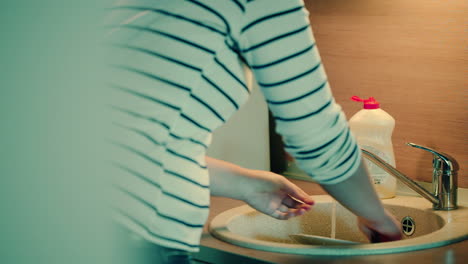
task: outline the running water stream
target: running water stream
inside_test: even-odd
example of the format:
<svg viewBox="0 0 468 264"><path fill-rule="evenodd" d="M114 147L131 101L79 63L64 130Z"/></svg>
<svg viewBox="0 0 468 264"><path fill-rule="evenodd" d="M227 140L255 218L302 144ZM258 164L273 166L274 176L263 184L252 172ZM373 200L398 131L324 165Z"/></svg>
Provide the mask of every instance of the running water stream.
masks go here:
<svg viewBox="0 0 468 264"><path fill-rule="evenodd" d="M331 214L331 231L330 238L335 239L336 233L336 203L337 203L334 199L332 203Z"/></svg>

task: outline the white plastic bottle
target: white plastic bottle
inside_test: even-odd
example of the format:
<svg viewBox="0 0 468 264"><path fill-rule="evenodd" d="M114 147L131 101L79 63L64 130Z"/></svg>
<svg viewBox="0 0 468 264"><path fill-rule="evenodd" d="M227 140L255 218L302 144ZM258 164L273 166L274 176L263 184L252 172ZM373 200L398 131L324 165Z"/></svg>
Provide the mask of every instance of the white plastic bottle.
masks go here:
<svg viewBox="0 0 468 264"><path fill-rule="evenodd" d="M351 131L355 136L360 147L377 155L391 165L395 167L395 161L393 147L391 138L395 124L394 118L386 112L380 108L379 104L372 96L368 99L362 99L354 95L351 99L359 102L363 102L363 109L354 114L349 121ZM381 199L390 198L395 197L396 187L396 179L376 165L368 160L366 162L369 173L373 180L374 186L378 194Z"/></svg>

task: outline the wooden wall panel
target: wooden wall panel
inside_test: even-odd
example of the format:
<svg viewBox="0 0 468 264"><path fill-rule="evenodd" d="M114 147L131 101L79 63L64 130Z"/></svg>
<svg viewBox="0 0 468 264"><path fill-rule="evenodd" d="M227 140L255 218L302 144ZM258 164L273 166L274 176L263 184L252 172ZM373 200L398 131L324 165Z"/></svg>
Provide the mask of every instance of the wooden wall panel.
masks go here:
<svg viewBox="0 0 468 264"><path fill-rule="evenodd" d="M459 172L459 186L468 187L468 57L468 1L462 0L306 0L315 37L335 96L349 118L362 106L348 99L354 94L363 97L374 96L379 100L383 109L390 113L396 120L396 125L393 140L398 168L416 180L431 181L431 154L406 146L405 142L414 142L446 152L457 159L461 168Z"/></svg>

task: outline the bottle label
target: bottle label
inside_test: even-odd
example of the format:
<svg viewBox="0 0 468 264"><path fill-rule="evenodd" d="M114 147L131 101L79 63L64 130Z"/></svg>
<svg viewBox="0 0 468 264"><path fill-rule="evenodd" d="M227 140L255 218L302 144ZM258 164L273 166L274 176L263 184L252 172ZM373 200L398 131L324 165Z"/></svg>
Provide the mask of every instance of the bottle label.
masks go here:
<svg viewBox="0 0 468 264"><path fill-rule="evenodd" d="M374 184L376 185L380 185L384 183L388 177L392 177L389 174L372 162L366 159L365 160L365 161L368 171L372 178ZM375 154L382 159L388 163L390 163L390 156L383 152L371 146L362 146L362 148Z"/></svg>

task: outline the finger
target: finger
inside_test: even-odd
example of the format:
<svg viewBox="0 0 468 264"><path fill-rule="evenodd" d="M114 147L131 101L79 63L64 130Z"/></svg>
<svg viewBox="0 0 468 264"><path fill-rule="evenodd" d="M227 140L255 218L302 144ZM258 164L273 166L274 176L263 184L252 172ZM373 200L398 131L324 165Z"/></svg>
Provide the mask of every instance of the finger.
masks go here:
<svg viewBox="0 0 468 264"><path fill-rule="evenodd" d="M296 208L298 206L302 204L304 204L305 203L301 201L288 195L283 199L282 204L286 205L287 206L292 208Z"/></svg>
<svg viewBox="0 0 468 264"><path fill-rule="evenodd" d="M305 200L307 201L300 200L292 196L290 196L294 201L300 203L300 204L305 205L312 206L315 202L309 197Z"/></svg>
<svg viewBox="0 0 468 264"><path fill-rule="evenodd" d="M275 211L271 216L277 219L282 220L286 220L292 217L297 216L304 214L305 210L303 209L292 209L295 211L282 212L278 210Z"/></svg>
<svg viewBox="0 0 468 264"><path fill-rule="evenodd" d="M289 203L292 204L302 204L313 205L315 203L309 196L303 197L299 197L299 198L292 195L288 194L289 198L291 198L294 203Z"/></svg>
<svg viewBox="0 0 468 264"><path fill-rule="evenodd" d="M309 204L307 204L294 198L288 197L287 197L283 199L282 204L288 207L288 209L305 209L303 210L308 211L313 207Z"/></svg>
<svg viewBox="0 0 468 264"><path fill-rule="evenodd" d="M283 207L280 207L271 214L271 216L277 219L284 220L288 219L292 217L303 215L307 210L308 209L303 208L293 209L289 209L285 206L281 206Z"/></svg>
<svg viewBox="0 0 468 264"><path fill-rule="evenodd" d="M279 206L277 210L283 213L288 213L290 210L291 209L287 206L283 204Z"/></svg>
<svg viewBox="0 0 468 264"><path fill-rule="evenodd" d="M311 205L315 203L314 202L307 193L297 186L291 182L287 180L286 179L284 191L293 198L295 198L300 201L302 201L306 203Z"/></svg>
<svg viewBox="0 0 468 264"><path fill-rule="evenodd" d="M278 210L276 210L271 214L269 215L279 220L285 220L289 218L288 215L288 213L282 212Z"/></svg>

